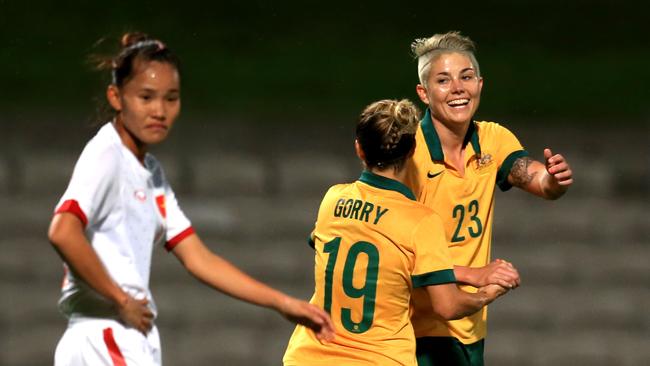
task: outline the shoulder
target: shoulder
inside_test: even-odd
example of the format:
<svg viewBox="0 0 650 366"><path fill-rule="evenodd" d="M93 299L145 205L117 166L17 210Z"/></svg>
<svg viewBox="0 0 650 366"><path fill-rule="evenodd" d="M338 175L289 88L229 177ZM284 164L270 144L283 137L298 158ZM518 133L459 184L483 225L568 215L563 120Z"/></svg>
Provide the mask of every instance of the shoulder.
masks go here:
<svg viewBox="0 0 650 366"><path fill-rule="evenodd" d="M489 121L475 121L476 126L479 134L494 134L511 133L509 129L503 125L497 122Z"/></svg>
<svg viewBox="0 0 650 366"><path fill-rule="evenodd" d="M111 135L107 128L113 127L105 124L98 132L85 146L77 162L74 172L78 174L82 171L102 176L102 172L112 173L117 171L121 164L122 157L119 137Z"/></svg>
<svg viewBox="0 0 650 366"><path fill-rule="evenodd" d="M490 121L476 121L477 132L479 137L479 140L482 145L488 143L494 143L498 144L510 140L517 140L516 136L512 133L510 129L499 123Z"/></svg>
<svg viewBox="0 0 650 366"><path fill-rule="evenodd" d="M355 183L344 183L342 184L336 184L330 187L329 187L324 196L323 201L323 202L338 198L338 197L347 193L353 185Z"/></svg>

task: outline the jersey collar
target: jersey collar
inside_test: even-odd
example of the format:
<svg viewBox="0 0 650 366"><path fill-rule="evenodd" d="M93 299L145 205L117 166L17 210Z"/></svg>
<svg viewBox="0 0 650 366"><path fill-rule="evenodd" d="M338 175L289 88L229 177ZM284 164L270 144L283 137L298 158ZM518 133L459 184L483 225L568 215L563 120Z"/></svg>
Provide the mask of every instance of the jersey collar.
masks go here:
<svg viewBox="0 0 650 366"><path fill-rule="evenodd" d="M444 161L444 155L439 137L433 125L429 109L427 108L424 116L420 123L422 130L432 161ZM473 120L469 126L468 130L464 139L464 147L470 141L476 154L480 156L481 152L476 124Z"/></svg>
<svg viewBox="0 0 650 366"><path fill-rule="evenodd" d="M374 187L387 190L391 190L396 191L402 194L411 200L416 200L415 196L409 188L400 182L395 180L378 175L371 172L365 169L358 180L362 182Z"/></svg>

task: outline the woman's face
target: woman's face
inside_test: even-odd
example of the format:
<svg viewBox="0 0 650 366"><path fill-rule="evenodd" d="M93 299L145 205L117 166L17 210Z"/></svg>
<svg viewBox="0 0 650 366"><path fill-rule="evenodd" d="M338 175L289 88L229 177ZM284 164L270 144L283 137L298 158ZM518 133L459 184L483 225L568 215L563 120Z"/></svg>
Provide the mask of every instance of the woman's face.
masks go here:
<svg viewBox="0 0 650 366"><path fill-rule="evenodd" d="M469 124L479 105L482 86L483 82L482 78L478 77L469 57L462 53L443 53L431 63L428 82L426 88L418 86L418 94L423 102L428 104L433 118L443 123L460 124Z"/></svg>
<svg viewBox="0 0 650 366"><path fill-rule="evenodd" d="M145 61L134 65L134 76L120 88L111 99L111 89L109 87L109 102L118 112L118 127L123 127L135 141L139 145L143 144L147 145L162 142L167 136L180 111L180 78L177 70L172 64L155 61Z"/></svg>

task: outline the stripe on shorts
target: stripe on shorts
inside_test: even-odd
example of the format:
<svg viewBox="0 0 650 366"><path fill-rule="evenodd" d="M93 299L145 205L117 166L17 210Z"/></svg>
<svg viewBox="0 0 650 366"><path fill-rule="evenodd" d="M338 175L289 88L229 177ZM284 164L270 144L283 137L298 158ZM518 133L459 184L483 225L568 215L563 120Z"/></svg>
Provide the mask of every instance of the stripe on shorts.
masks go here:
<svg viewBox="0 0 650 366"><path fill-rule="evenodd" d="M115 341L113 334L112 328L108 327L103 330L103 335L104 341L106 345L110 356L113 362L114 366L127 366L124 358L120 350Z"/></svg>

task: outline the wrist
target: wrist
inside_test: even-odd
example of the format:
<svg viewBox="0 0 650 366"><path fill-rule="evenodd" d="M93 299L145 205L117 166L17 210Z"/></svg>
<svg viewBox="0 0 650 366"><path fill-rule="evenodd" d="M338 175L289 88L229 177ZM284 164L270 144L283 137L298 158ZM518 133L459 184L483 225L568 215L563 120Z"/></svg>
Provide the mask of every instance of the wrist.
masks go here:
<svg viewBox="0 0 650 366"><path fill-rule="evenodd" d="M115 292L112 297L112 301L117 308L121 309L125 307L129 301L130 296L118 288L119 291Z"/></svg>
<svg viewBox="0 0 650 366"><path fill-rule="evenodd" d="M560 197L565 193L568 188L567 186L560 185L555 178L551 175L547 173L547 178L542 186L542 190L544 194L547 199L556 199Z"/></svg>
<svg viewBox="0 0 650 366"><path fill-rule="evenodd" d="M268 306L273 309L282 314L286 313L289 306L290 298L285 294L278 291L274 291L274 292L269 298L269 302Z"/></svg>
<svg viewBox="0 0 650 366"><path fill-rule="evenodd" d="M481 285L478 283L478 279L480 276L478 270L480 269L462 266L454 266L454 276L456 277L456 281L459 283L465 284L477 287Z"/></svg>
<svg viewBox="0 0 650 366"><path fill-rule="evenodd" d="M492 302L493 299L491 299L488 293L483 289L482 289L477 292L481 306L481 307L485 306Z"/></svg>

